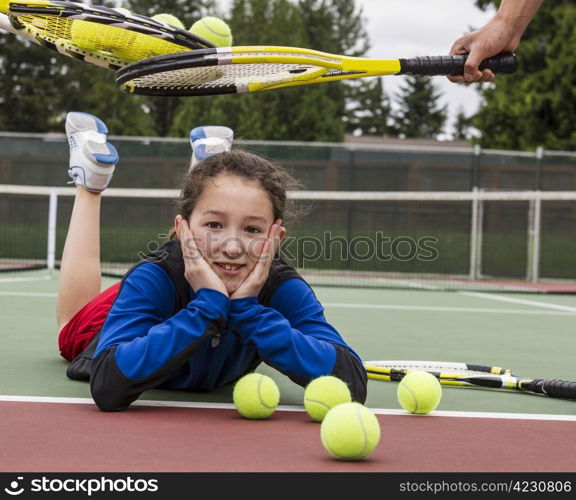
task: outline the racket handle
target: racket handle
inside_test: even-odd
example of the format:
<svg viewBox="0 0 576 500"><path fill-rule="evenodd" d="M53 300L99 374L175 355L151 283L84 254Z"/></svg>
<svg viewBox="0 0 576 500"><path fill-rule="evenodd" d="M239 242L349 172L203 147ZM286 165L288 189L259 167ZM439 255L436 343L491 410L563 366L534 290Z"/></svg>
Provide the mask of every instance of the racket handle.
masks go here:
<svg viewBox="0 0 576 500"><path fill-rule="evenodd" d="M467 59L468 55L454 55L450 56L428 56L405 59L399 59L401 67L399 74L409 74L421 76L427 75L431 76L436 75L462 75L464 72L464 65ZM504 74L515 73L517 66L516 56L512 53L500 53L493 57L483 60L479 67L481 69L490 69L496 74Z"/></svg>
<svg viewBox="0 0 576 500"><path fill-rule="evenodd" d="M572 382L561 380L555 380L533 379L529 384L524 384L522 388L525 388L531 391L544 394L550 397L566 399L576 399L576 382Z"/></svg>

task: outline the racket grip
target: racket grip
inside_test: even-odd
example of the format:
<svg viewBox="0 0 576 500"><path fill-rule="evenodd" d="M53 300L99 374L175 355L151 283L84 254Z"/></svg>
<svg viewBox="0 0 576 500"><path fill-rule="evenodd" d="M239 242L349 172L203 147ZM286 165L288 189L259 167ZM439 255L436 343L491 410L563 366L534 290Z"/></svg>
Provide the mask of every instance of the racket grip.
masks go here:
<svg viewBox="0 0 576 500"><path fill-rule="evenodd" d="M528 390L544 394L550 397L566 399L576 399L576 382L572 382L561 380L554 380L534 379L529 385L532 387Z"/></svg>
<svg viewBox="0 0 576 500"><path fill-rule="evenodd" d="M466 55L454 55L450 56L428 56L405 59L399 59L401 67L400 74L410 74L419 76L450 75L462 75L464 72L464 66L468 56ZM479 67L481 70L486 69L490 69L496 74L506 74L515 73L517 66L516 56L512 53L507 52L499 54L493 57L483 60Z"/></svg>

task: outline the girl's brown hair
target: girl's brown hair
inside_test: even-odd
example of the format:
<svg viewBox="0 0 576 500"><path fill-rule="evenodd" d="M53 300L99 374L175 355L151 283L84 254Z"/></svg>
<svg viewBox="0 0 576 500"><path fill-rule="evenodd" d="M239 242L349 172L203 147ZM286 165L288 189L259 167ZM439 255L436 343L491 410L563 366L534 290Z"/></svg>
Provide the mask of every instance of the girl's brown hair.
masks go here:
<svg viewBox="0 0 576 500"><path fill-rule="evenodd" d="M182 182L180 195L176 205L177 214L188 220L194 209L200 196L205 188L206 182L223 173L235 175L248 180L259 182L262 188L267 192L273 207L273 219L281 219L284 224L296 218L300 211L287 197L287 191L302 189L302 185L281 167L272 162L257 155L241 150L234 150L229 152L221 153L209 157L201 161L188 171ZM175 238L175 232L173 228L169 234L170 239Z"/></svg>

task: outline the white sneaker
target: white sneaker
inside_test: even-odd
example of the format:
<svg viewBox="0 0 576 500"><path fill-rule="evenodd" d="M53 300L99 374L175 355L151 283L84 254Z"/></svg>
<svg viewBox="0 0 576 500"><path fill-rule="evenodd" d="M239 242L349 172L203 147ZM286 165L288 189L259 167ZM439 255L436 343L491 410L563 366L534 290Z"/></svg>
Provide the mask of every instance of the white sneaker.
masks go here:
<svg viewBox="0 0 576 500"><path fill-rule="evenodd" d="M81 112L68 112L66 119L66 132L70 148L70 160L68 173L76 185L80 185L90 192L98 193L103 191L108 186L119 158L118 154L114 146L107 142L108 129L100 119L90 114Z"/></svg>
<svg viewBox="0 0 576 500"><path fill-rule="evenodd" d="M193 168L198 162L215 154L230 151L232 146L233 138L233 130L227 127L221 126L201 126L192 129L190 133L190 141L192 148L192 156L190 168Z"/></svg>

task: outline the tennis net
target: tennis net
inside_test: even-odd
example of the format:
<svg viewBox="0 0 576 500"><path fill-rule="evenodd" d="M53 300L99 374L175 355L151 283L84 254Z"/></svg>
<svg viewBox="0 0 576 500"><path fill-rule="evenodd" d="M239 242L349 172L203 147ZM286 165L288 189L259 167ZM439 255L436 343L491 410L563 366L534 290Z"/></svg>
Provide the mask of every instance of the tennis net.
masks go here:
<svg viewBox="0 0 576 500"><path fill-rule="evenodd" d="M576 293L576 191L524 191L494 192L474 190L459 192L393 192L299 191L290 193L290 199L306 207L305 215L287 226L288 234L280 248L284 260L296 266L311 285L412 288L448 290L519 291L566 293ZM58 269L76 189L33 186L0 185L0 270L14 272L35 269ZM155 249L165 241L175 214L177 190L108 188L104 194L101 216L101 257L104 275L120 277L143 255Z"/></svg>

